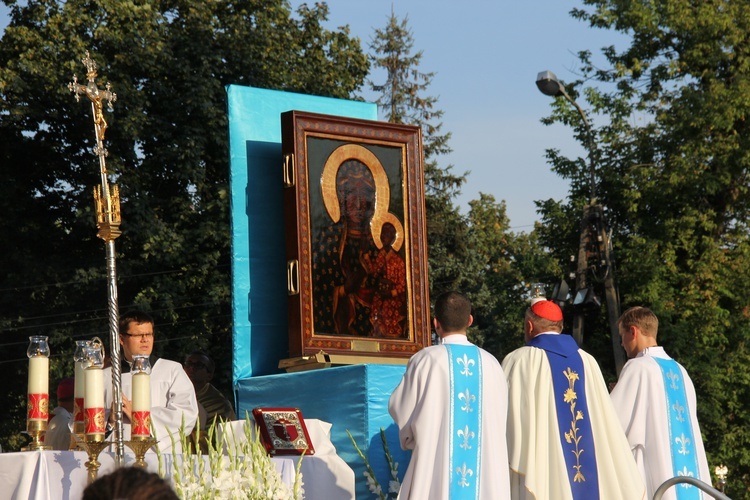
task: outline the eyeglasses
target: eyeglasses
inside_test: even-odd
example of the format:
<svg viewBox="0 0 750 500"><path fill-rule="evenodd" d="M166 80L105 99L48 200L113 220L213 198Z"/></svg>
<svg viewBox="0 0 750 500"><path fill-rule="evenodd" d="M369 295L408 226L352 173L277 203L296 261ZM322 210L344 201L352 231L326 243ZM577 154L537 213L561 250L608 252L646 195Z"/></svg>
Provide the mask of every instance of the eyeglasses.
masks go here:
<svg viewBox="0 0 750 500"><path fill-rule="evenodd" d="M136 338L140 340L145 338L146 339L152 339L155 335L152 333L138 334L122 333L121 335L133 338Z"/></svg>
<svg viewBox="0 0 750 500"><path fill-rule="evenodd" d="M189 361L184 363L184 367L186 368L197 369L207 369L207 367L204 363L198 362L189 362Z"/></svg>

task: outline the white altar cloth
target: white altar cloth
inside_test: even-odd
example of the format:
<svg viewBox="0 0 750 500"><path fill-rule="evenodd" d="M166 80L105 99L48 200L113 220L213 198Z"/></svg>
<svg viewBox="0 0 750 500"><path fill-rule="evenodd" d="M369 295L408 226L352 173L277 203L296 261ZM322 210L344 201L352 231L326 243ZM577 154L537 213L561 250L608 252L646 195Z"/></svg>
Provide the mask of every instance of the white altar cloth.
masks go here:
<svg viewBox="0 0 750 500"><path fill-rule="evenodd" d="M13 453L0 453L0 498L14 500L80 500L87 484L88 474L85 464L89 457L84 451L28 451ZM355 498L355 480L353 470L337 455L329 437L330 423L313 420L306 420L311 440L316 451L315 455L303 457L300 469L303 477L306 500L351 500ZM289 485L293 484L298 457L273 457L272 459L284 482ZM115 470L113 452L102 452L98 459L100 463L99 477ZM158 456L149 452L145 457L148 471L158 472ZM164 453L163 458L166 477L171 477L173 460L180 458ZM124 458L124 466L132 466L136 457L126 451Z"/></svg>
<svg viewBox="0 0 750 500"><path fill-rule="evenodd" d="M355 474L353 470L337 453L330 436L332 424L321 420L304 418L304 422L314 449L314 455L304 456L300 470L302 477L306 500L354 500L356 495L355 490ZM236 439L244 439L244 420L238 420L219 425L219 433L231 432ZM294 456L295 465L300 457ZM231 431L227 428L231 426Z"/></svg>
<svg viewBox="0 0 750 500"><path fill-rule="evenodd" d="M88 474L85 464L88 460L87 452L80 451L29 451L25 452L0 454L0 497L15 500L80 500L87 484ZM293 485L296 462L289 458L272 458L286 485ZM101 463L98 473L100 477L114 470L114 453L102 452L97 460ZM158 473L158 458L156 454L147 454L145 460L149 471ZM174 457L164 453L163 458L166 477L171 477ZM135 459L133 455L126 453L124 457L124 466L133 466Z"/></svg>

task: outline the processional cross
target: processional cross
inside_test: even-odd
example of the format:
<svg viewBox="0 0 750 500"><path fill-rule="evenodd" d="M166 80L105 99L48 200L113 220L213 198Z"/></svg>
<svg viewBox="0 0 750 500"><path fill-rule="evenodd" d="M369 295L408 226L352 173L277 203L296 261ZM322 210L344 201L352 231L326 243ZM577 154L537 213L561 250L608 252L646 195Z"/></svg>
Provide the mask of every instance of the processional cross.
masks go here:
<svg viewBox="0 0 750 500"><path fill-rule="evenodd" d="M68 86L69 90L75 94L76 101L80 102L80 96L85 95L91 102L96 142L94 153L99 159L101 185L94 187L94 197L97 216L97 236L105 241L108 281L108 299L110 342L110 354L112 362L112 378L115 422L114 435L116 464L120 467L124 451L122 419L121 371L119 341L119 317L117 299L117 287L114 240L122 234L119 228L121 221L119 191L115 184L110 191L106 161L107 151L104 147L105 133L108 125L103 113L103 103L107 100L109 112L113 111L112 104L118 97L112 92L110 83L106 84L105 90L98 89L96 82L97 66L86 50L86 55L82 62L86 66L88 83L84 85L78 83L77 75L73 75L73 80Z"/></svg>

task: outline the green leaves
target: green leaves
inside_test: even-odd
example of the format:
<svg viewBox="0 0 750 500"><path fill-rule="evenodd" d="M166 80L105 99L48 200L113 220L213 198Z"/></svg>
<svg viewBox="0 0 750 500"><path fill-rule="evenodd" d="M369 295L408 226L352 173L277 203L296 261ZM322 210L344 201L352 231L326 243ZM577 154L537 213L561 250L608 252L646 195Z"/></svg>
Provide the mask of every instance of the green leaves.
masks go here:
<svg viewBox="0 0 750 500"><path fill-rule="evenodd" d="M322 27L328 11L324 3L292 13L284 0L243 0L232 2L128 0L84 1L31 0L13 8L11 22L0 41L0 161L5 179L0 186L2 272L3 345L19 346L6 349L0 375L22 380L25 369L25 337L29 331L49 333L55 369L61 374L71 366L73 339L107 336L107 295L103 244L96 236L91 189L100 181L89 102L76 102L67 87L74 74L87 81L81 60L88 49L98 66L97 86L109 83L118 96L114 113L104 112L109 126L105 140L107 170L122 192L122 237L116 239L119 309L144 308L154 313L162 342L155 347L160 354L176 359L193 348L206 348L221 368L216 381L227 388L231 379L231 337L228 173L229 169L225 85L236 84L346 98L362 86L369 65L358 40L351 38L346 30L331 32ZM11 436L24 427L22 419L0 423L0 436Z"/></svg>
<svg viewBox="0 0 750 500"><path fill-rule="evenodd" d="M750 458L743 445L750 438L746 392L748 323L747 300L737 294L750 274L747 257L750 247L748 216L750 163L748 159L749 63L747 21L750 7L741 2L621 2L614 0L584 0L587 10L575 10L574 15L594 26L628 33L631 43L619 51L612 48L603 51L610 67L594 69L586 53L580 55L583 68L580 81L592 86L582 92L600 118L595 120L601 161L597 166L599 193L613 231L614 251L618 263L617 276L623 306L646 304L660 317L659 342L697 378L699 419L711 463L731 463L728 494L744 490L738 480L749 472ZM575 180L581 175L572 161L555 154L549 156L556 170ZM545 226L556 227L571 211L545 204ZM554 232L543 232L543 242L554 247ZM563 121L565 115L558 109L550 121ZM575 189L566 204L571 209L577 200ZM572 242L572 228L562 237Z"/></svg>

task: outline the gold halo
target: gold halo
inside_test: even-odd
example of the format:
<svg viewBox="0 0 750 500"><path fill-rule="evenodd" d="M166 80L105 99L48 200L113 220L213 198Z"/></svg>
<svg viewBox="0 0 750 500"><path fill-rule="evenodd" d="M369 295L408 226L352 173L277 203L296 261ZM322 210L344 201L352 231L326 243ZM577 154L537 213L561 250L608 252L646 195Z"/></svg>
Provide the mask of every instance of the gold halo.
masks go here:
<svg viewBox="0 0 750 500"><path fill-rule="evenodd" d="M385 222L390 222L396 229L396 238L392 246L396 252L400 249L404 241L403 226L396 216L389 212L390 190L387 176L381 163L375 154L361 145L355 144L345 144L335 149L327 159L321 177L321 185L324 204L327 212L335 224L341 217L340 206L336 189L336 176L341 165L347 160L356 159L365 165L371 171L375 184L375 202L374 213L370 223L370 232L377 248L381 249L383 245L380 236L380 229Z"/></svg>

